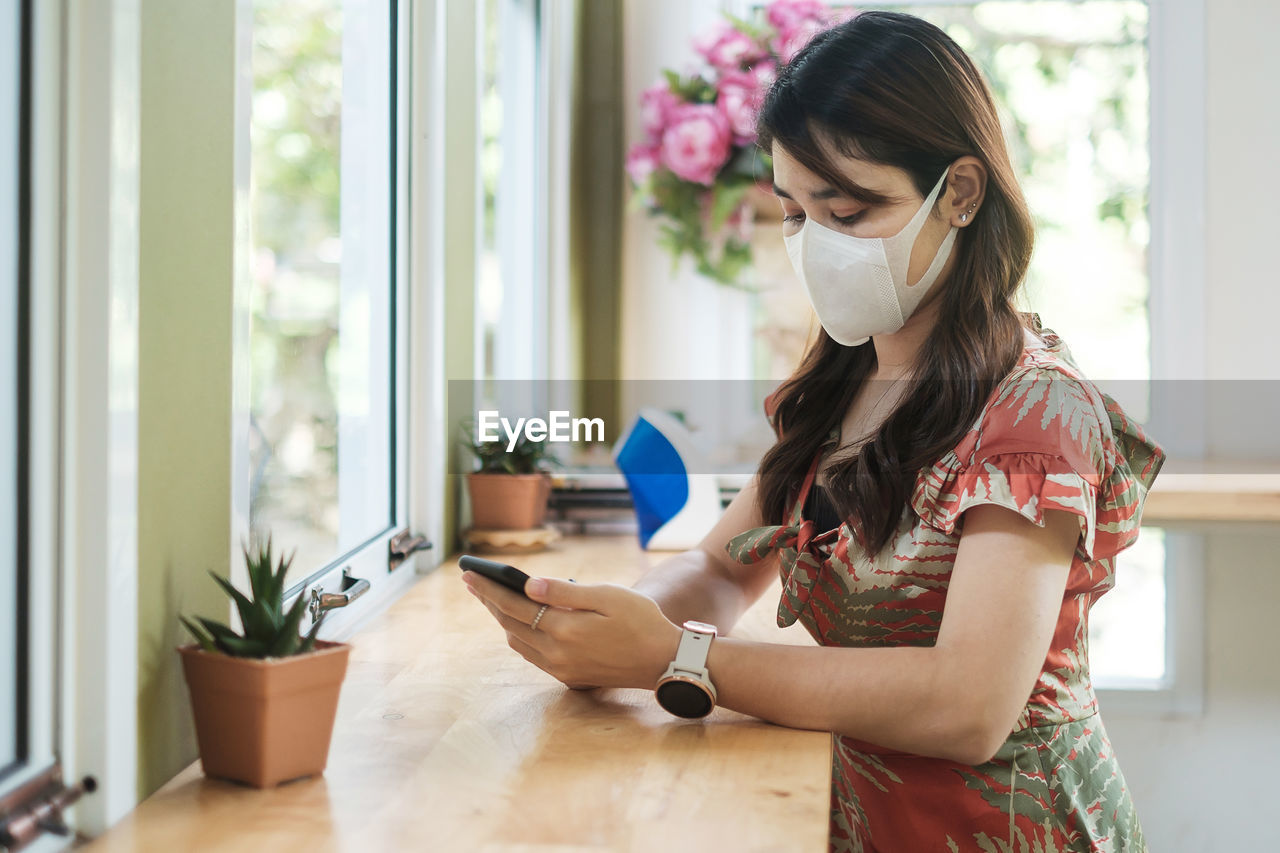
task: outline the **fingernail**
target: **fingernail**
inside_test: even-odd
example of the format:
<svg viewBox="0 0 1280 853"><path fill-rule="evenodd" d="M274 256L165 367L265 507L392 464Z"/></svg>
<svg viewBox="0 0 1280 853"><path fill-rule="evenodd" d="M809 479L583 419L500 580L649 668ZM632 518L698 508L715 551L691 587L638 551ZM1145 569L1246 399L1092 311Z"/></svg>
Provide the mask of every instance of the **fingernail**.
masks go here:
<svg viewBox="0 0 1280 853"><path fill-rule="evenodd" d="M547 590L547 583L545 579L539 578L534 578L529 581L527 588L529 592L535 595L543 595Z"/></svg>

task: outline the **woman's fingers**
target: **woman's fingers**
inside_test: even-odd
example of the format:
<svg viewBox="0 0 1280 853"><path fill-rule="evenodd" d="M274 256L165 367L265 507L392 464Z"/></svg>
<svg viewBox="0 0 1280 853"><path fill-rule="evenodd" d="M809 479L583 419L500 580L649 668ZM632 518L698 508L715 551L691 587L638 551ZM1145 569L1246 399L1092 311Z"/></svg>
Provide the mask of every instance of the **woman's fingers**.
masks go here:
<svg viewBox="0 0 1280 853"><path fill-rule="evenodd" d="M526 625L531 624L541 607L541 603L533 602L524 596L473 572L463 572L463 578L469 589L494 609ZM543 614L545 619L549 614ZM540 621L539 628L543 627Z"/></svg>
<svg viewBox="0 0 1280 853"><path fill-rule="evenodd" d="M540 651L512 634L508 631L508 645L527 660L545 672L554 676L550 665Z"/></svg>
<svg viewBox="0 0 1280 853"><path fill-rule="evenodd" d="M548 660L545 651L524 639L535 632L498 610L491 604L481 600L506 631L509 646L528 661L574 690L585 690L596 689L598 685L575 679L565 674Z"/></svg>
<svg viewBox="0 0 1280 853"><path fill-rule="evenodd" d="M473 593L490 612L499 623L509 634L513 634L529 645L536 647L537 641L533 635L545 633L543 629L550 612L546 613L539 622L538 630L531 628L531 621L536 618L537 610L541 610L541 605L533 605L536 609L527 622L504 611L499 602L487 598L480 592L473 589Z"/></svg>
<svg viewBox="0 0 1280 853"><path fill-rule="evenodd" d="M634 591L616 584L603 583L595 584L582 584L564 579L535 577L526 582L525 593L533 601L567 609L592 611L606 615L612 613L625 603L629 595L635 595Z"/></svg>
<svg viewBox="0 0 1280 853"><path fill-rule="evenodd" d="M565 580L533 578L525 586L533 600L473 573L464 573L469 589L480 598L508 635L511 646L523 654L526 647L539 655L537 665L565 684L580 689L602 686L647 686L657 678L675 654L681 629L669 621L654 600L635 590L613 584L577 584ZM548 582L540 592L536 581ZM538 618L545 603L548 607ZM530 627L538 619L538 628Z"/></svg>

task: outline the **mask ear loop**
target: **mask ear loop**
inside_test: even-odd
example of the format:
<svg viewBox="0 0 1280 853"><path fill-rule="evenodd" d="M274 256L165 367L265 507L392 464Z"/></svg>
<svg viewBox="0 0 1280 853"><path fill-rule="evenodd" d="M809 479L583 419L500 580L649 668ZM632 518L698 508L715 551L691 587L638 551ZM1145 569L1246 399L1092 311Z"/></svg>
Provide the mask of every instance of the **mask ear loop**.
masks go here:
<svg viewBox="0 0 1280 853"><path fill-rule="evenodd" d="M920 209L915 214L904 230L911 229L918 229L923 219L930 214L941 191L946 184L950 169L949 165L939 180L926 198Z"/></svg>
<svg viewBox="0 0 1280 853"><path fill-rule="evenodd" d="M921 291L927 291L932 285L935 279L948 259L959 229L953 225L940 245L931 265L922 276L919 282L906 288L908 292Z"/></svg>
<svg viewBox="0 0 1280 853"><path fill-rule="evenodd" d="M893 283L900 300L920 288L920 283L908 286L907 279L909 272L910 256L913 245L923 227L924 220L931 212L934 204L946 181L951 166L949 166L907 225L893 236L882 240Z"/></svg>
<svg viewBox="0 0 1280 853"><path fill-rule="evenodd" d="M959 230L956 226L952 225L935 255L933 261L917 283L908 289L918 289L922 293L928 290L932 285L950 256L953 245ZM949 174L949 165L939 183L935 187L925 207L926 210L931 211L934 203L946 181Z"/></svg>

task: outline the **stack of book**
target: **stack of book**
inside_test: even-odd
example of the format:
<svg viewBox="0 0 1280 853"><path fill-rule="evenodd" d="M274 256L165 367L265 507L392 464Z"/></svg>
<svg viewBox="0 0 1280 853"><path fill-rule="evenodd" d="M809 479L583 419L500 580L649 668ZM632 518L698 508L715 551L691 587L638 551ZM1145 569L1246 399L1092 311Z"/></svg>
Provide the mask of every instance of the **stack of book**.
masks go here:
<svg viewBox="0 0 1280 853"><path fill-rule="evenodd" d="M582 467L555 472L552 476L552 492L549 502L547 522L565 535L637 535L638 526L626 480L614 467ZM727 505L750 479L751 473L725 472L716 475L723 503Z"/></svg>

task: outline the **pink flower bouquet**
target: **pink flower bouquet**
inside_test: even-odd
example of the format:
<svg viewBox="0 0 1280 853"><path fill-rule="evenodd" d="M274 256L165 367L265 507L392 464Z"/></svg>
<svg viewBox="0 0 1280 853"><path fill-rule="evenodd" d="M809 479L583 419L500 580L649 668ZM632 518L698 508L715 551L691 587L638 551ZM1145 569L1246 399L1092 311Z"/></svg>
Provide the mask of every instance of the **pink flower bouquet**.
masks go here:
<svg viewBox="0 0 1280 853"><path fill-rule="evenodd" d="M756 183L772 181L770 159L756 148L755 118L781 64L788 62L814 34L837 19L822 0L772 0L752 22L729 16L693 43L706 68L689 76L666 70L665 79L641 93L640 110L645 139L631 147L625 165L636 191L634 198L654 216L662 217L661 243L678 260L685 252L692 256L700 273L724 284L735 285L751 261L750 239L753 216L749 194Z"/></svg>

